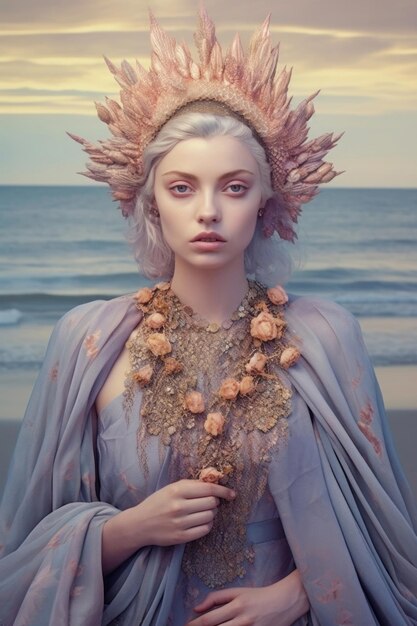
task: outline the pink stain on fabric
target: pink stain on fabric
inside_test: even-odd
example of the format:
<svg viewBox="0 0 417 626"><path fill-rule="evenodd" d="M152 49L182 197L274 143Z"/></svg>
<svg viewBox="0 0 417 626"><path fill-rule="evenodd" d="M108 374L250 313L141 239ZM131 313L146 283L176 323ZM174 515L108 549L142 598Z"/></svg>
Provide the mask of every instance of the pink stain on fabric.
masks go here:
<svg viewBox="0 0 417 626"><path fill-rule="evenodd" d="M57 533L53 535L53 536L46 545L47 550L48 549L52 549L55 548L61 544L61 537L60 533Z"/></svg>
<svg viewBox="0 0 417 626"><path fill-rule="evenodd" d="M70 595L72 598L77 597L79 597L84 590L86 588L83 586L77 586L73 587L70 593Z"/></svg>
<svg viewBox="0 0 417 626"><path fill-rule="evenodd" d="M357 375L352 379L351 383L352 387L354 390L358 388L361 382L363 374L363 366L358 363L357 364Z"/></svg>
<svg viewBox="0 0 417 626"><path fill-rule="evenodd" d="M92 474L88 473L90 472L85 472L82 476L82 481L86 486L90 488L94 486L95 484L95 479Z"/></svg>
<svg viewBox="0 0 417 626"><path fill-rule="evenodd" d="M54 366L51 369L49 373L49 379L54 382L57 380L58 376L58 362L56 362Z"/></svg>
<svg viewBox="0 0 417 626"><path fill-rule="evenodd" d="M361 410L360 415L361 419L364 423L369 424L373 421L374 410L370 402L368 401L364 408Z"/></svg>
<svg viewBox="0 0 417 626"><path fill-rule="evenodd" d="M73 559L69 562L68 567L68 569L72 575L76 577L80 576L83 572L84 568L83 566L78 564L78 562L74 559Z"/></svg>
<svg viewBox="0 0 417 626"><path fill-rule="evenodd" d="M84 340L83 345L86 351L87 358L93 359L98 354L99 350L97 343L101 335L101 330L99 330L87 336Z"/></svg>
<svg viewBox="0 0 417 626"><path fill-rule="evenodd" d="M125 472L122 472L120 475L121 480L122 480L126 487L128 491L134 494L136 494L138 493L138 489L133 485L130 483Z"/></svg>
<svg viewBox="0 0 417 626"><path fill-rule="evenodd" d="M380 457L382 453L382 445L380 440L378 439L370 426L373 420L374 410L369 400L360 413L360 419L358 423L358 426L360 430L373 447L375 452Z"/></svg>
<svg viewBox="0 0 417 626"><path fill-rule="evenodd" d="M324 592L316 598L322 603L326 604L337 600L342 589L342 584L340 580L337 579L330 582ZM325 583L317 583L322 586L325 587Z"/></svg>
<svg viewBox="0 0 417 626"><path fill-rule="evenodd" d="M342 609L339 613L336 619L337 619L336 626L354 626L353 617L351 613L351 612L346 609Z"/></svg>
<svg viewBox="0 0 417 626"><path fill-rule="evenodd" d="M64 480L68 481L72 479L73 475L74 467L74 461L71 461L67 466L67 467L64 474Z"/></svg>

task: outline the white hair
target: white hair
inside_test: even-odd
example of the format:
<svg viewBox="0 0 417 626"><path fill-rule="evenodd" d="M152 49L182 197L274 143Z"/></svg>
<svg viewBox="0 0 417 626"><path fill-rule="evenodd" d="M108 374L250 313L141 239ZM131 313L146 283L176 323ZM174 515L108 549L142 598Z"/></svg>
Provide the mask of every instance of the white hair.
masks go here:
<svg viewBox="0 0 417 626"><path fill-rule="evenodd" d="M131 219L128 239L133 247L134 255L141 273L152 279L171 279L174 269L174 255L164 239L159 221L151 214L154 200L154 191L155 169L159 162L181 141L193 138L205 138L225 135L234 137L247 147L258 164L261 177L262 203L264 203L274 195L271 184L270 168L263 148L255 138L250 128L234 117L197 112L184 112L170 119L162 128L156 137L145 149L143 161L143 182L138 192L134 213ZM254 235L245 252L245 269L248 276L268 286L279 283L283 284L288 279L291 268L291 261L285 243L275 234L267 239L263 234L261 220L258 220Z"/></svg>

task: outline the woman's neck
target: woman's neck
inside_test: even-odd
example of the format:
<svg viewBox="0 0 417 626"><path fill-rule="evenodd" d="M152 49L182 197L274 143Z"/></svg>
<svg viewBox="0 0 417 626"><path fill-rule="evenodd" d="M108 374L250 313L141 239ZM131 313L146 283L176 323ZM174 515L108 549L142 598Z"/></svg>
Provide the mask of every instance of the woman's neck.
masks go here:
<svg viewBox="0 0 417 626"><path fill-rule="evenodd" d="M220 324L231 316L244 298L248 290L248 283L243 266L237 271L236 267L224 267L219 270L204 270L192 267L186 267L176 264L171 284L172 289L182 303L191 307L193 311L210 322L215 322Z"/></svg>

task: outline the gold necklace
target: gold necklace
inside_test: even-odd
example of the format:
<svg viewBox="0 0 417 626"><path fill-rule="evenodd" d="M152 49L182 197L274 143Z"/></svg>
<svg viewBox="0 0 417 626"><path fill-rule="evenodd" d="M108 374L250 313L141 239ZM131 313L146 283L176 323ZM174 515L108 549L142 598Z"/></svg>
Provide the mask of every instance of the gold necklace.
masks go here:
<svg viewBox="0 0 417 626"><path fill-rule="evenodd" d="M287 423L285 419L291 411L291 391L278 373L283 355L291 349L299 354L296 348L287 346L282 304L271 303L263 286L251 282L246 297L227 323L215 326L197 317L192 310L181 303L170 288L169 283L161 283L153 289L141 289L135 297L137 306L145 314L136 336L127 343L131 369L126 382L125 407L129 415L138 386L142 389L141 418L138 436L138 449L142 468L147 471L146 443L149 436L157 436L163 447L169 446L171 457L170 481L189 478L222 483L234 488L238 495L230 507L227 502L221 505L212 530L206 537L187 545L183 562L184 571L190 575L195 574L210 587L220 586L242 574L244 562L251 559L251 549L246 545L245 525L254 506L265 490L271 449L286 439ZM217 549L220 541L223 549Z"/></svg>

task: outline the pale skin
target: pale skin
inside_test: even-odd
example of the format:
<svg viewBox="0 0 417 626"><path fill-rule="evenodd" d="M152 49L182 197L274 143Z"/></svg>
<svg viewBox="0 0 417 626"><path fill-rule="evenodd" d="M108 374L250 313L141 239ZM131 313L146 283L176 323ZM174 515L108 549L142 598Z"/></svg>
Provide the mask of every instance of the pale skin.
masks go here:
<svg viewBox="0 0 417 626"><path fill-rule="evenodd" d="M248 287L244 265L244 252L252 238L263 201L259 168L249 149L236 139L228 135L208 138L195 138L180 142L159 163L155 172L154 196L163 234L175 257L175 268L171 283L172 289L183 303L189 305L207 320L221 322L229 317L243 299ZM103 573L110 573L140 548L151 545L169 546L196 540L210 532L217 509L222 500L233 500L236 494L227 487L194 480L180 480L157 491L139 504L118 514L106 522L103 529L102 549ZM284 579L268 587L227 589L210 593L202 603L195 607L196 617L186 626L215 626L223 624L230 626L288 626L308 611L308 602L298 571L296 570ZM125 374L129 367L128 353L124 348L100 392L96 402L99 411L124 390ZM215 238L223 240L209 243Z"/></svg>

